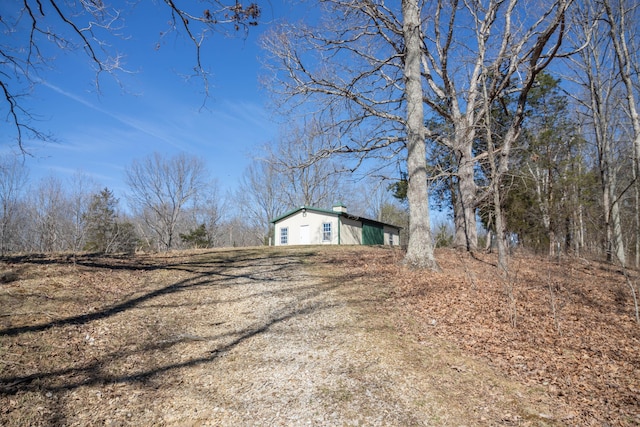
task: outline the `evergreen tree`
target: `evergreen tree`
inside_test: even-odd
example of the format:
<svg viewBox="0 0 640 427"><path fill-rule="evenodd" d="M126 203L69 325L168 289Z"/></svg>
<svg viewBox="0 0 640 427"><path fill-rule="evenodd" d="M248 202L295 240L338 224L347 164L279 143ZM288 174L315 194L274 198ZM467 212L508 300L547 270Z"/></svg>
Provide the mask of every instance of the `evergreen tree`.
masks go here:
<svg viewBox="0 0 640 427"><path fill-rule="evenodd" d="M192 230L188 233L179 235L182 241L187 244L193 248L206 248L211 246L212 240L209 234L205 223L202 223L200 226Z"/></svg>
<svg viewBox="0 0 640 427"><path fill-rule="evenodd" d="M103 190L92 196L90 205L86 215L87 229L87 240L85 248L88 251L105 253L114 251L114 241L117 234L117 217L116 210L119 201L108 188L104 188Z"/></svg>
<svg viewBox="0 0 640 427"><path fill-rule="evenodd" d="M519 234L520 241L537 250L546 250L552 256L558 250L578 249L575 245L580 245L576 240L583 232L577 215L583 210L588 183L594 184L587 176L589 172L583 157L584 142L571 115L567 95L562 91L559 80L543 72L536 80L536 86L531 90L519 149L513 156L512 168L515 174L509 182L509 191L504 200L506 217L511 229Z"/></svg>

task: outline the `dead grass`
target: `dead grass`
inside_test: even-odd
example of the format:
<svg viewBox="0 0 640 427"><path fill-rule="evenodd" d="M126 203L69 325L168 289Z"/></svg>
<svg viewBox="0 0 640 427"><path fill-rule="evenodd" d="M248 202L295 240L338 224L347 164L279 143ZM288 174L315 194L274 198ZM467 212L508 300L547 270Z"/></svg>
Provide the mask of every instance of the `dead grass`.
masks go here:
<svg viewBox="0 0 640 427"><path fill-rule="evenodd" d="M199 251L127 258L83 256L74 261L66 256L35 256L6 258L0 267L0 330L0 425L439 425L640 425L640 326L635 323L631 295L623 274L607 265L585 260L564 260L561 264L522 254L513 258L511 282L497 275L494 258L443 250L437 254L443 273L416 272L401 267L402 252L380 248L349 247Z"/></svg>

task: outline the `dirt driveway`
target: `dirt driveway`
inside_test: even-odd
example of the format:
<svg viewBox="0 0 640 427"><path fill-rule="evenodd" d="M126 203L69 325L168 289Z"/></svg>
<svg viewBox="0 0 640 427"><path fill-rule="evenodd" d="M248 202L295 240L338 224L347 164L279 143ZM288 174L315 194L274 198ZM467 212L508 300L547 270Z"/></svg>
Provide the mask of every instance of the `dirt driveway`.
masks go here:
<svg viewBox="0 0 640 427"><path fill-rule="evenodd" d="M280 250L255 249L129 259L83 258L75 265L63 259L15 259L3 268L15 272L16 280L0 285L0 424L9 426L36 425L82 425L325 426L360 425L375 426L550 425L555 416L544 395L507 381L479 362L463 357L454 346L435 340L417 342L399 333L396 325L412 323L393 302L389 289L367 286L367 279L335 266L331 250L319 253L314 249Z"/></svg>

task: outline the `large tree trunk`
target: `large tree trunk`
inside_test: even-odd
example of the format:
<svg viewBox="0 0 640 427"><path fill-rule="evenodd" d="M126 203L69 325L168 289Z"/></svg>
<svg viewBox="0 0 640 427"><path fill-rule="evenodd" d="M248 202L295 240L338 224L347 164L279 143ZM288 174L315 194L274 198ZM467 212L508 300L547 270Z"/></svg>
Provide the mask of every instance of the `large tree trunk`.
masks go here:
<svg viewBox="0 0 640 427"><path fill-rule="evenodd" d="M418 4L416 0L402 0L402 8L404 20L403 29L406 49L405 58L405 91L407 106L407 122L406 126L408 155L407 159L408 175L407 197L409 205L409 239L407 252L404 260L407 265L416 268L426 268L440 270L434 255L434 247L431 239L426 165L426 156L424 118L420 60L421 54L421 36Z"/></svg>

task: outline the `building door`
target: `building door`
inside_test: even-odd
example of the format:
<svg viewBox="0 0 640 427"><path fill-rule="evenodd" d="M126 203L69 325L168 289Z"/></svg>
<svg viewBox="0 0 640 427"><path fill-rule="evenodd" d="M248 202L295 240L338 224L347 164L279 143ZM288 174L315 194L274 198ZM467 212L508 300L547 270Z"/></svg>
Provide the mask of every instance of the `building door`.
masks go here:
<svg viewBox="0 0 640 427"><path fill-rule="evenodd" d="M373 224L363 223L362 234L362 243L365 245L379 245L384 244L384 234L383 227L377 224Z"/></svg>
<svg viewBox="0 0 640 427"><path fill-rule="evenodd" d="M300 244L302 245L306 245L311 244L310 235L310 229L309 225L301 225L300 228Z"/></svg>

